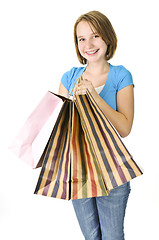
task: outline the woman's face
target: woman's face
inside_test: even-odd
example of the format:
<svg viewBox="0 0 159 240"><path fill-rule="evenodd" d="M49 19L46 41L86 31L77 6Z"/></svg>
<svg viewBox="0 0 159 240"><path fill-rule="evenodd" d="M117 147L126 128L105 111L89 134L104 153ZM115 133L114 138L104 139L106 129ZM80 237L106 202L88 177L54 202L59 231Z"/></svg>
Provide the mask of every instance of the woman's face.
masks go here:
<svg viewBox="0 0 159 240"><path fill-rule="evenodd" d="M107 52L107 46L103 39L100 36L93 28L93 26L91 30L90 24L89 26L88 22L82 20L77 26L76 32L77 36L78 44L78 48L81 55L89 62L98 62L102 60L105 60L106 50Z"/></svg>

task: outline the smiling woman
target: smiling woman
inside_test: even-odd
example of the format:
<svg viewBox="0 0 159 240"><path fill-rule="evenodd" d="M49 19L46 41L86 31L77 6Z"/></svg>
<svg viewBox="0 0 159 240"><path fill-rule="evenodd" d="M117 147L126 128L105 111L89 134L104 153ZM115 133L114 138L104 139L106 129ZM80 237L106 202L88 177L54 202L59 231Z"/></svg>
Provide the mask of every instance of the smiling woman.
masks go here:
<svg viewBox="0 0 159 240"><path fill-rule="evenodd" d="M76 86L74 90L74 95L86 94L88 90L102 111L107 117L122 137L126 137L130 132L133 124L134 108L133 81L131 73L124 66L113 66L108 62L113 56L117 47L117 38L114 30L108 18L103 14L97 11L91 11L91 12L81 15L77 20L74 26L74 39L77 56L81 64L87 64L83 67L74 67L63 75L59 89L59 94L63 95L67 97L72 91L77 78L79 78L82 74L82 79ZM124 240L123 224L124 224L125 211L130 190L130 184L127 183L112 190L108 196L99 197L84 199L73 200L73 204L81 229L86 240L98 240L102 239L113 240Z"/></svg>
<svg viewBox="0 0 159 240"><path fill-rule="evenodd" d="M77 25L76 33L77 31L77 38L78 50L80 54L81 57L82 55L84 61L86 62L86 61L90 62L91 61L98 61L104 57L106 56L107 49L107 45L100 35L95 32L96 30L91 28L89 24L89 23L83 20ZM81 35L82 34L84 35Z"/></svg>
<svg viewBox="0 0 159 240"><path fill-rule="evenodd" d="M101 13L97 11L91 11L93 12L89 12L89 14L84 14L79 17L76 22L74 26L74 39L76 51L80 63L85 64L87 63L87 59L82 56L79 51L78 44L79 39L81 39L81 41L86 40L82 37L85 37L83 36L78 35L77 31L79 23L80 24L82 23L80 22L85 22L85 24L89 25L93 38L97 38L100 36L103 40L107 46L106 56L105 54L105 56L106 60L110 60L113 56L117 47L117 37L115 32L111 23L107 17Z"/></svg>

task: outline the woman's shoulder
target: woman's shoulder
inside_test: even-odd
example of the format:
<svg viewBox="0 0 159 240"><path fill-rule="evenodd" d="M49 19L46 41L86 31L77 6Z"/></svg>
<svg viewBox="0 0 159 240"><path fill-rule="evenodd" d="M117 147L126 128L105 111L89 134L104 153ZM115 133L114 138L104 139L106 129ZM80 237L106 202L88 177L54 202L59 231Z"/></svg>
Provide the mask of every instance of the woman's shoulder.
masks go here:
<svg viewBox="0 0 159 240"><path fill-rule="evenodd" d="M77 76L84 71L85 67L72 67L72 68L64 73L64 75L65 75L70 78L76 77Z"/></svg>
<svg viewBox="0 0 159 240"><path fill-rule="evenodd" d="M131 73L127 68L122 65L111 65L113 74L113 81L115 86L117 90L117 91L124 87L132 84L134 85L133 82L132 74Z"/></svg>
<svg viewBox="0 0 159 240"><path fill-rule="evenodd" d="M64 73L62 77L61 81L65 87L69 90L71 85L76 79L80 77L81 73L85 70L85 67L72 67L72 68Z"/></svg>
<svg viewBox="0 0 159 240"><path fill-rule="evenodd" d="M111 65L112 68L115 74L123 76L122 75L132 74L131 73L127 68L122 65Z"/></svg>

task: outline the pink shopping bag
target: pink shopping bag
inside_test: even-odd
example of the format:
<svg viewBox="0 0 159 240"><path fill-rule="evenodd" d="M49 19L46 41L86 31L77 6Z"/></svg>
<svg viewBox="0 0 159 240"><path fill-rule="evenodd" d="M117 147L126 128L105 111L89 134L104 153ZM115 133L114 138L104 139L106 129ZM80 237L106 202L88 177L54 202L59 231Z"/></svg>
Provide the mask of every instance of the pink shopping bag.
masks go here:
<svg viewBox="0 0 159 240"><path fill-rule="evenodd" d="M41 101L26 121L24 125L17 136L9 147L10 150L18 157L28 164L33 168L35 168L41 166L42 162L43 154L53 128L55 122L58 116L60 110L63 103L62 98L63 100L63 97L52 93L51 92L47 92Z"/></svg>

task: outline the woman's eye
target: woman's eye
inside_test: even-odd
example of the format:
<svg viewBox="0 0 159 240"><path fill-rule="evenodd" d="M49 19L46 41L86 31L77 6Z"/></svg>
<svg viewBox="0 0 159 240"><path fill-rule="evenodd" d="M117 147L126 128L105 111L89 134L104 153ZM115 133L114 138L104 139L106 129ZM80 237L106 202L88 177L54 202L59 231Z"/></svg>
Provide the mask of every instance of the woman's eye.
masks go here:
<svg viewBox="0 0 159 240"><path fill-rule="evenodd" d="M82 38L80 39L78 40L80 41L84 41L86 39Z"/></svg>
<svg viewBox="0 0 159 240"><path fill-rule="evenodd" d="M93 38L98 38L100 36L98 35L94 35Z"/></svg>

